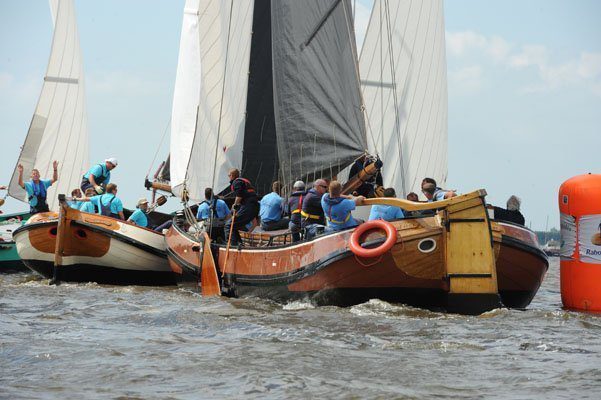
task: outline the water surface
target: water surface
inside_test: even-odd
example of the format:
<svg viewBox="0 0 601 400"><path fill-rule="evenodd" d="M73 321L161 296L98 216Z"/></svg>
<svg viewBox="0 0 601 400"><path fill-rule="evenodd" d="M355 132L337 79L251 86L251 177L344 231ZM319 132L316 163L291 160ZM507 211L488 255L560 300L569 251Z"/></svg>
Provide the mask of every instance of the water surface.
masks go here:
<svg viewBox="0 0 601 400"><path fill-rule="evenodd" d="M553 258L545 282L527 311L496 310L477 317L441 314L375 300L350 308L316 307L300 302L283 305L258 299L201 298L198 294L179 288L116 287L91 284L64 284L53 286L31 274L0 275L0 398L12 399L53 398L161 399L236 398L524 398L599 398L601 391L601 317L561 310L558 258Z"/></svg>

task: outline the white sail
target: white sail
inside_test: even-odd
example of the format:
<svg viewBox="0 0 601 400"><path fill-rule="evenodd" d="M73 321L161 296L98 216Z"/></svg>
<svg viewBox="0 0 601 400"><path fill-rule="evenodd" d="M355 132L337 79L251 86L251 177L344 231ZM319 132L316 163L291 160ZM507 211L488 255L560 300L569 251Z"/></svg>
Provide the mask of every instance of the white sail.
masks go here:
<svg viewBox="0 0 601 400"><path fill-rule="evenodd" d="M419 193L421 181L424 177L432 177L443 187L447 176L447 91L444 20L442 0L375 0L360 57L360 72L364 98L368 119L368 143L370 152L378 154L384 162L383 175L385 187L394 187L400 196L412 191Z"/></svg>
<svg viewBox="0 0 601 400"><path fill-rule="evenodd" d="M23 181L29 180L32 169L37 168L43 179L50 179L53 174L53 160L59 161L59 180L48 190L47 199L50 210L56 210L58 206L57 194L62 193L69 194L73 188L79 187L84 170L88 164L88 146L87 123L82 61L73 0L53 0L50 2L55 26L50 57L40 96L17 164L22 164L24 168ZM27 201L26 193L18 184L18 172L16 167L9 186L9 194L18 200Z"/></svg>
<svg viewBox="0 0 601 400"><path fill-rule="evenodd" d="M173 193L180 194L185 184L190 197L195 200L204 199L204 187L213 187L217 190L225 187L228 183L227 170L232 167L241 167L251 36L254 0L223 1L219 0L186 1L182 36L174 100L171 139L171 182ZM192 22L190 10L198 10L197 20ZM188 85L192 85L199 93L191 93ZM193 121L195 126L192 132Z"/></svg>

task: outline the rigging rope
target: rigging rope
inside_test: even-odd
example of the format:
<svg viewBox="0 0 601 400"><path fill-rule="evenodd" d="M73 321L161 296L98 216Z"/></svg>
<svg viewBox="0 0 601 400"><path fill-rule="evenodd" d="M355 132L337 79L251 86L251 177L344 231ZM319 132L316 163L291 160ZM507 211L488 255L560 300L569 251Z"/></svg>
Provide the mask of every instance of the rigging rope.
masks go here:
<svg viewBox="0 0 601 400"><path fill-rule="evenodd" d="M171 117L170 117L163 134L153 158L150 165L146 175L147 177L149 176L153 166L155 162L159 152L162 146L167 133L171 123Z"/></svg>

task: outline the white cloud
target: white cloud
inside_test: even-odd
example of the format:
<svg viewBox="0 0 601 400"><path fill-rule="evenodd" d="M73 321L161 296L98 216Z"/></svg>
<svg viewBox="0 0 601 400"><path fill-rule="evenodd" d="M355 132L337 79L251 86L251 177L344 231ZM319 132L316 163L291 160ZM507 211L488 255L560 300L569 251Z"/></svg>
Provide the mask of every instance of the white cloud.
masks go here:
<svg viewBox="0 0 601 400"><path fill-rule="evenodd" d="M465 31L461 32L446 32L448 53L450 57L463 58L467 60L468 55L475 56L484 61L488 60L516 71L534 68L540 78L540 82L534 82L522 88L521 93L548 91L564 87L572 87L585 88L599 97L601 90L601 53L582 52L578 58L556 63L551 62L551 52L546 46L529 44L523 45L516 52L513 44L498 36L487 37L472 31ZM456 72L457 83L464 81L467 85L475 90L479 87L476 78L466 81L468 72L474 67L467 67ZM483 74L480 70L480 79ZM469 60L473 62L473 56Z"/></svg>
<svg viewBox="0 0 601 400"><path fill-rule="evenodd" d="M462 68L458 70L449 72L449 81L451 89L456 93L473 93L477 92L481 89L483 84L482 74L482 67L479 65L473 65Z"/></svg>
<svg viewBox="0 0 601 400"><path fill-rule="evenodd" d="M450 54L457 56L461 56L473 49L482 49L486 47L487 39L483 35L470 31L466 31L464 32L447 32L446 35L447 49Z"/></svg>

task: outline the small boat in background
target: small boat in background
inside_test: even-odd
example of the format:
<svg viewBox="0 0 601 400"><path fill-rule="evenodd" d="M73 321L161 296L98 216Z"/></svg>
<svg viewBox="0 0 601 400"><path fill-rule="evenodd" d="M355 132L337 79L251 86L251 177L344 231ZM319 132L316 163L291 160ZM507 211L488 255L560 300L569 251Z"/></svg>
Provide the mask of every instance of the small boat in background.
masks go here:
<svg viewBox="0 0 601 400"><path fill-rule="evenodd" d="M85 213L68 207L66 203L62 203L59 213L52 212L36 214L29 219L25 225L16 230L13 234L19 256L29 268L47 278L58 281L79 282L94 282L105 284L130 285L170 285L175 284L174 276L167 262L164 234L107 216ZM170 219L171 215L153 212L148 215L149 223L158 225Z"/></svg>
<svg viewBox="0 0 601 400"><path fill-rule="evenodd" d="M26 220L30 217L30 213L16 213L14 214L0 215L0 273L13 272L19 272L28 271L28 269L18 256L15 243L12 236L14 231L23 225Z"/></svg>
<svg viewBox="0 0 601 400"><path fill-rule="evenodd" d="M560 255L561 246L559 241L555 240L550 240L542 246L542 250L549 256L553 256L556 257Z"/></svg>

